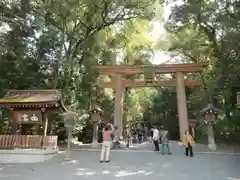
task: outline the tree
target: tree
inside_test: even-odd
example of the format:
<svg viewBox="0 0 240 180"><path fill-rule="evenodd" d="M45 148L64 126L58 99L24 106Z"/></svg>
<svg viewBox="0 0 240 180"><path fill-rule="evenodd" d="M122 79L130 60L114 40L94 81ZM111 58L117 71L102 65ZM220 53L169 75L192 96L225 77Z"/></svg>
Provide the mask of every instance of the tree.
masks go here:
<svg viewBox="0 0 240 180"><path fill-rule="evenodd" d="M239 2L237 1L224 1L226 0L206 2L202 0L194 1L185 1L180 5L175 6L170 17L166 23L166 29L169 34L169 41L167 49L171 51L176 55L180 56L186 60L186 62L192 62L209 61L210 67L198 77L203 80L206 91L205 95L201 91L195 90L194 93L199 95L203 99L208 99L208 101L213 102L215 105L224 110L223 121L219 121L217 126L218 136L231 137L236 136L237 129L239 129L239 123L234 120L238 118L236 106L233 106L232 97L232 87L239 83L239 79L237 74L239 74L239 52L238 50L240 45L239 40L239 32L238 30L240 25ZM195 104L193 109L201 109L195 105L198 104L196 98L193 94L190 97L191 104ZM226 135L230 133L232 135Z"/></svg>

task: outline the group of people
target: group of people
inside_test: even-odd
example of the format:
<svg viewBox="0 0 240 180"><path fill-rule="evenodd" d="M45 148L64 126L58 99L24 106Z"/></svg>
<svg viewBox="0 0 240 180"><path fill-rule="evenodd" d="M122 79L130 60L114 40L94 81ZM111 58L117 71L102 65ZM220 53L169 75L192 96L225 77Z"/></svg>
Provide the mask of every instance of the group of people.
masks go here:
<svg viewBox="0 0 240 180"><path fill-rule="evenodd" d="M151 136L154 146L154 151L160 151L159 144L161 144L161 153L164 154L165 154L165 147L167 148L167 152L168 154L172 154L170 150L169 141L169 134L167 130L162 126L161 125L160 131L155 125L155 127L151 129ZM195 143L193 137L190 135L188 130L186 130L183 139L183 143L182 143L185 147L185 155L188 156L193 157L193 146Z"/></svg>
<svg viewBox="0 0 240 180"><path fill-rule="evenodd" d="M152 140L155 148L154 151L160 151L159 144L161 144L161 153L164 154L165 154L165 146L167 149L167 153L170 154L171 154L170 148L169 145L169 134L167 130L162 126L160 129L160 130L155 126L152 130L151 128L152 134L151 132L152 138Z"/></svg>
<svg viewBox="0 0 240 180"><path fill-rule="evenodd" d="M169 141L169 135L168 130L167 130L162 126L159 130L156 126L150 130L150 136L153 142L154 146L154 151L160 151L159 144L161 144L161 153L165 155L165 147L167 150L167 154L172 154L170 150ZM101 163L106 162L106 163L110 162L110 152L113 144L114 136L115 138L114 133L116 129L112 124L108 123L104 127L102 131L103 140L101 153L100 160ZM183 144L185 147L185 152L186 156L194 157L193 156L193 149L192 149L194 142L195 144L193 137L188 133L190 132L186 131L185 132L183 139ZM130 134L128 131L127 136L127 144L129 145Z"/></svg>

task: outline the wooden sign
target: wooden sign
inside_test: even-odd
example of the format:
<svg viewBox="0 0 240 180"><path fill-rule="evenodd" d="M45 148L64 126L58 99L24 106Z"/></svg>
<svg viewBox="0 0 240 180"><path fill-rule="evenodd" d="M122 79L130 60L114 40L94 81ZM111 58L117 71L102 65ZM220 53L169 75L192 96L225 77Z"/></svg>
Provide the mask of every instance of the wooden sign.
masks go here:
<svg viewBox="0 0 240 180"><path fill-rule="evenodd" d="M24 110L20 110L22 111L16 111L14 112L17 122L25 124L37 124L42 123L42 114L40 110L28 110L30 111Z"/></svg>
<svg viewBox="0 0 240 180"><path fill-rule="evenodd" d="M154 70L154 66L152 65L145 65L144 68L144 77L146 81L154 80L155 73Z"/></svg>
<svg viewBox="0 0 240 180"><path fill-rule="evenodd" d="M236 103L239 108L240 104L240 92L239 90L236 94L236 99L237 103Z"/></svg>

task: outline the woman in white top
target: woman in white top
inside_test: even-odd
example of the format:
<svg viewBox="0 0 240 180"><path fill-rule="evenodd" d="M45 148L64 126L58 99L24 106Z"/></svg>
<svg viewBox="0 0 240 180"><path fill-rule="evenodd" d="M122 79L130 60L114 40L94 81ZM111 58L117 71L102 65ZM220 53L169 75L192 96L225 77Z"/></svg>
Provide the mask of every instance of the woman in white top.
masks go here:
<svg viewBox="0 0 240 180"><path fill-rule="evenodd" d="M154 127L153 132L153 139L152 137L155 148L154 151L159 151L159 137L160 139L159 130L156 128L158 127Z"/></svg>

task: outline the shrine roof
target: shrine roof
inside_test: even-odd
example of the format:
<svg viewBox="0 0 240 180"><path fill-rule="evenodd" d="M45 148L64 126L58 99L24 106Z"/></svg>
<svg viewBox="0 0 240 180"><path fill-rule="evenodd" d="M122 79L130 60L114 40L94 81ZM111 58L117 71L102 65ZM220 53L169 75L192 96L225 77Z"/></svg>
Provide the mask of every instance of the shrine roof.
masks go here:
<svg viewBox="0 0 240 180"><path fill-rule="evenodd" d="M59 90L7 90L5 96L2 98L0 98L0 105L1 107L5 107L5 105L8 105L8 107L16 107L16 105L38 104L45 105L51 104L57 107L62 106L64 110L65 108L61 100L61 94Z"/></svg>
<svg viewBox="0 0 240 180"><path fill-rule="evenodd" d="M209 104L199 112L201 112L203 114L207 113L211 111L214 113L218 113L223 112L219 109L214 107L214 105L210 103L211 104Z"/></svg>
<svg viewBox="0 0 240 180"><path fill-rule="evenodd" d="M95 113L93 112L103 114L104 113L102 109L97 105L96 105L92 108L91 113Z"/></svg>

